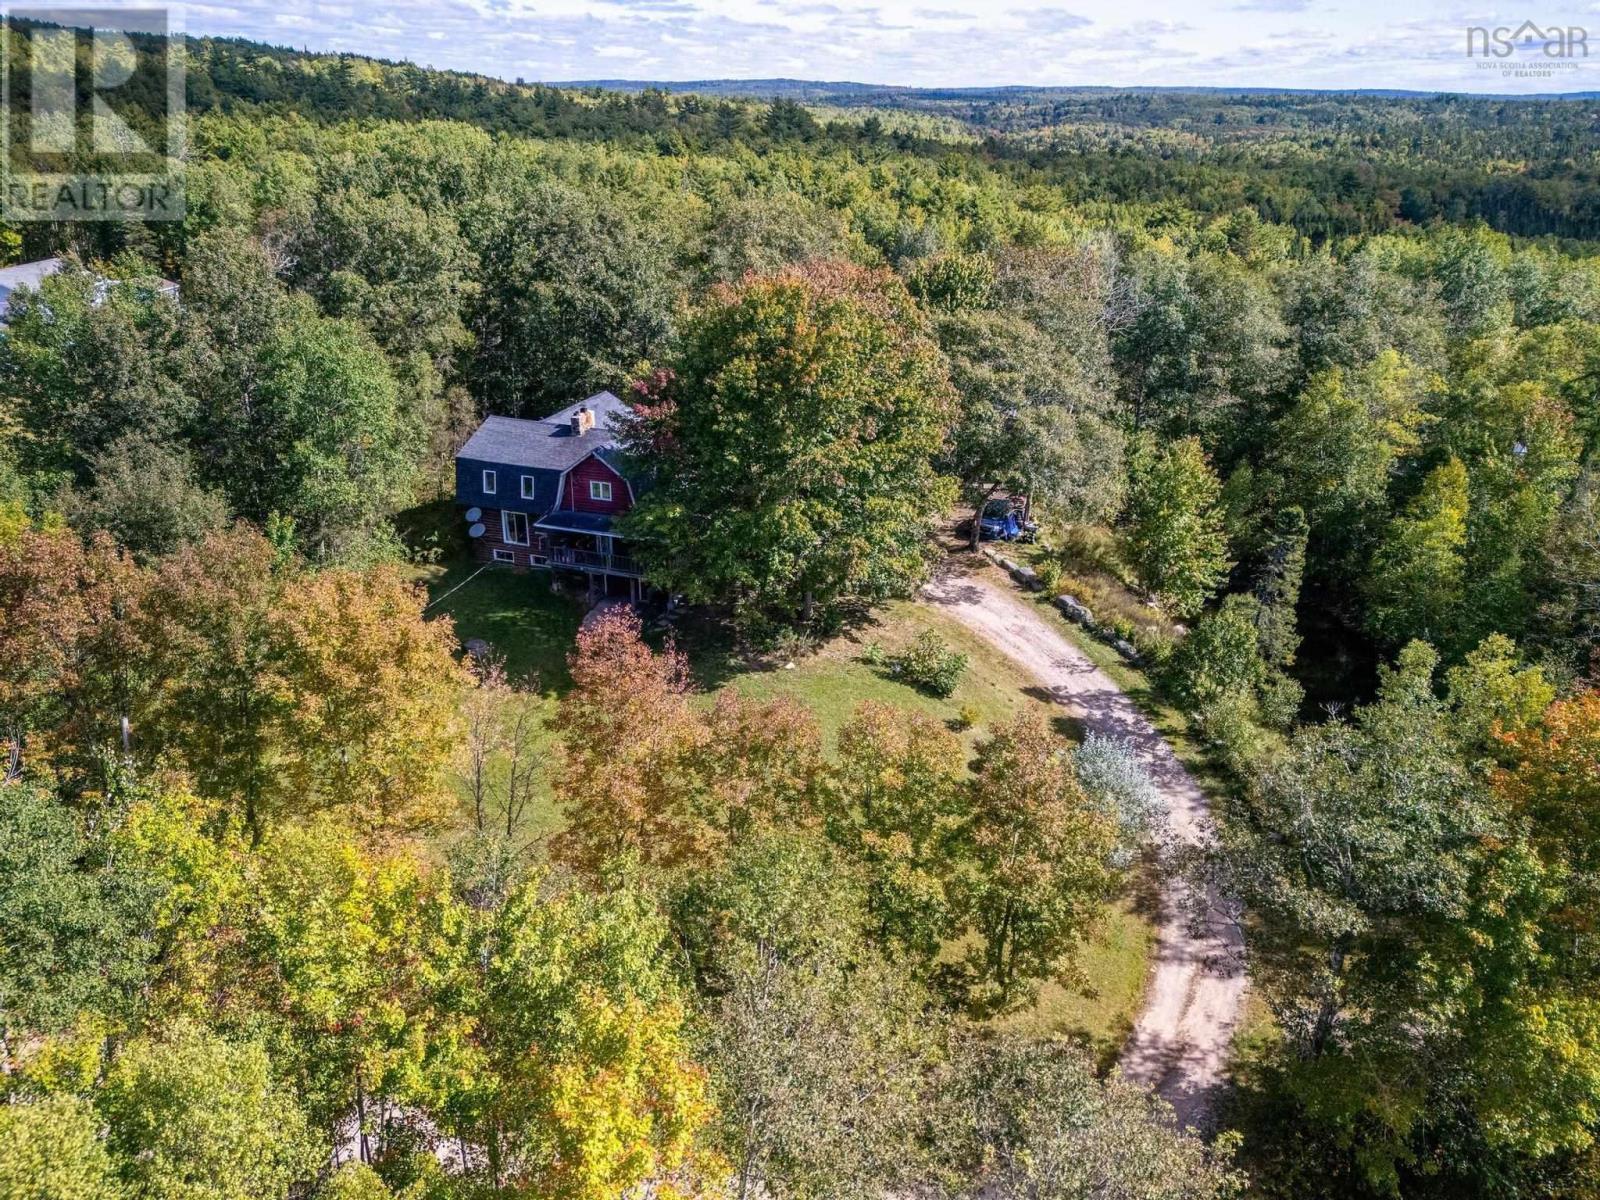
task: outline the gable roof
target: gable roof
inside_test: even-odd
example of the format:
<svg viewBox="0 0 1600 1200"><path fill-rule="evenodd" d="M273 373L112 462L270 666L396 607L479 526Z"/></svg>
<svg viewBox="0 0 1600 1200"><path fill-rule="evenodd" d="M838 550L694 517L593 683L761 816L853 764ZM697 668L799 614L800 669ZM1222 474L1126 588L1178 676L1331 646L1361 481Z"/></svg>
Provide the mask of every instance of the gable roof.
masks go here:
<svg viewBox="0 0 1600 1200"><path fill-rule="evenodd" d="M8 306L12 293L23 286L37 291L44 279L59 272L64 267L64 261L59 257L53 257L0 269L0 313Z"/></svg>
<svg viewBox="0 0 1600 1200"><path fill-rule="evenodd" d="M575 403L540 421L494 416L487 417L455 457L488 463L566 472L593 452L600 452L610 465L616 466L614 450L619 442L614 420L628 413L628 405L607 390ZM580 436L571 431L571 417L585 405L595 414L594 428Z"/></svg>
<svg viewBox="0 0 1600 1200"><path fill-rule="evenodd" d="M45 279L65 269L66 261L58 256L0 268L0 327L6 326L5 318L15 293L22 287L38 292ZM121 286L121 281L95 276L93 304L103 304L111 288ZM179 284L163 278L156 281L154 293L176 299L179 294Z"/></svg>

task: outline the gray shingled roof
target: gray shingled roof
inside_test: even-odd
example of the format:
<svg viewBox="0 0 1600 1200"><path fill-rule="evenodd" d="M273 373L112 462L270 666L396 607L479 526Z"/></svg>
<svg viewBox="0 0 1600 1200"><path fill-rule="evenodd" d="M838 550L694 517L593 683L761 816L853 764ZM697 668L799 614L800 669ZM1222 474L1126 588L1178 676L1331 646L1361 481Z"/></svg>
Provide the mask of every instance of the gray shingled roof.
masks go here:
<svg viewBox="0 0 1600 1200"><path fill-rule="evenodd" d="M8 307L12 293L24 285L33 290L38 290L44 279L60 271L65 263L58 256L0 269L0 314Z"/></svg>
<svg viewBox="0 0 1600 1200"><path fill-rule="evenodd" d="M494 416L487 417L457 454L457 458L514 466L567 471L592 452L610 449L617 443L617 434L612 425L612 418L628 411L624 402L610 392L601 392L538 421ZM570 417L584 405L595 412L595 426L590 432L577 437L571 432Z"/></svg>
<svg viewBox="0 0 1600 1200"><path fill-rule="evenodd" d="M546 530L601 534L610 532L613 522L612 517L608 514L563 510L548 513L534 522L535 527Z"/></svg>
<svg viewBox="0 0 1600 1200"><path fill-rule="evenodd" d="M45 279L60 272L66 265L65 260L59 257L52 257L0 269L0 327L5 326L5 318L15 291L24 287L38 292ZM95 305L103 303L109 290L120 285L120 281L96 277L93 299ZM179 294L179 285L173 281L161 279L156 283L155 292L176 299Z"/></svg>

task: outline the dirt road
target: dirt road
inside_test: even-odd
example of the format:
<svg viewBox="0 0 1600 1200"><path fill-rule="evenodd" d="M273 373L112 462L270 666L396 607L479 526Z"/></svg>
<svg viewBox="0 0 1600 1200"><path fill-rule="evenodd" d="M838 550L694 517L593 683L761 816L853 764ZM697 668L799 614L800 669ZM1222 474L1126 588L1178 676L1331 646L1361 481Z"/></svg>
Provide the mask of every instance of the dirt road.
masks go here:
<svg viewBox="0 0 1600 1200"><path fill-rule="evenodd" d="M1190 903L1181 881L1164 881L1156 957L1144 1007L1120 1059L1123 1076L1155 1088L1174 1108L1179 1124L1205 1129L1210 1125L1211 1101L1222 1077L1230 1041L1242 1010L1245 987L1239 931L1231 924L1217 919L1198 932L1191 928ZM1171 833L1177 839L1194 844L1208 835L1211 820L1205 796L1165 742L1128 697L1034 606L981 573L963 574L952 566L927 586L924 595L1026 669L1091 731L1129 740L1166 802Z"/></svg>

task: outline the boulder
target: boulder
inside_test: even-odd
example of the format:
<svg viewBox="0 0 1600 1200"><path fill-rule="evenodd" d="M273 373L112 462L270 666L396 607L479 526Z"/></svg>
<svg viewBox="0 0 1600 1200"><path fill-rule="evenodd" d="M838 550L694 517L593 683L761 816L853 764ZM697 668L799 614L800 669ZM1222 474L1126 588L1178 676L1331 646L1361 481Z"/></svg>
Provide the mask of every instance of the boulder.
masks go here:
<svg viewBox="0 0 1600 1200"><path fill-rule="evenodd" d="M1092 628L1094 624L1094 618L1091 610L1074 596L1070 594L1063 594L1055 597L1055 604L1064 616L1082 626Z"/></svg>

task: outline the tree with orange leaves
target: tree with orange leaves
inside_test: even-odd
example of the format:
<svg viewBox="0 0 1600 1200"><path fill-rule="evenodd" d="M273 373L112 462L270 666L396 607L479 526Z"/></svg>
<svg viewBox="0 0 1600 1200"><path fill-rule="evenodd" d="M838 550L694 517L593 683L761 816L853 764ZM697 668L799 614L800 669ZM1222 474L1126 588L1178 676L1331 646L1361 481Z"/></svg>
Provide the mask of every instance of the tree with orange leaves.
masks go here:
<svg viewBox="0 0 1600 1200"><path fill-rule="evenodd" d="M140 589L141 577L133 562L101 534L86 543L70 530L25 528L0 542L0 781L19 778L25 768L67 770L95 745L115 743L119 717L130 712L133 664L125 618Z"/></svg>
<svg viewBox="0 0 1600 1200"><path fill-rule="evenodd" d="M272 616L274 686L277 697L286 704L279 786L303 805L341 810L368 829L409 829L430 824L448 815L455 801L449 774L459 735L459 702L468 684L467 674L454 658L456 639L450 621L424 617L425 595L390 566L363 571L329 570L297 576L286 588Z"/></svg>
<svg viewBox="0 0 1600 1200"><path fill-rule="evenodd" d="M639 619L628 611L606 612L581 633L569 661L574 684L554 722L563 736L563 759L555 774L555 790L566 811L567 826L553 843L558 858L592 876L619 855L632 854L648 867L671 868L717 856L733 840L756 828L814 821L824 765L815 718L787 700L759 703L731 696L722 696L708 713L691 705L686 659L672 646L655 653L642 639Z"/></svg>
<svg viewBox="0 0 1600 1200"><path fill-rule="evenodd" d="M148 657L150 682L135 722L135 752L147 759L163 756L192 773L199 791L230 806L256 841L274 820L286 814L338 810L369 832L418 827L444 815L453 801L448 774L456 747L457 700L467 684L450 622L425 617L423 593L392 570L306 572L246 525L180 551L155 571L136 618Z"/></svg>
<svg viewBox="0 0 1600 1200"><path fill-rule="evenodd" d="M553 843L556 854L570 865L593 874L619 854L636 851L645 863L675 863L708 848L712 832L688 809L687 754L705 731L690 709L686 659L671 646L658 655L642 641L640 620L628 611L605 612L580 632L569 662L574 686L562 702L554 724L563 736L563 755L554 777L555 793L566 811L567 826Z"/></svg>
<svg viewBox="0 0 1600 1200"><path fill-rule="evenodd" d="M1549 706L1540 725L1501 737L1516 761L1496 774L1496 790L1510 802L1514 814L1524 820L1540 859L1564 874L1570 899L1558 916L1571 938L1565 953L1578 953L1591 971L1600 970L1600 841L1600 693L1590 691Z"/></svg>

